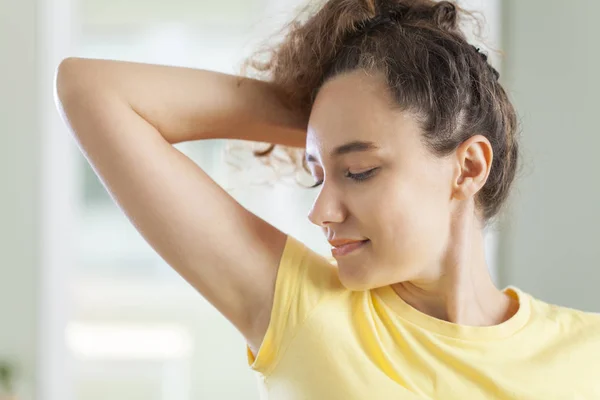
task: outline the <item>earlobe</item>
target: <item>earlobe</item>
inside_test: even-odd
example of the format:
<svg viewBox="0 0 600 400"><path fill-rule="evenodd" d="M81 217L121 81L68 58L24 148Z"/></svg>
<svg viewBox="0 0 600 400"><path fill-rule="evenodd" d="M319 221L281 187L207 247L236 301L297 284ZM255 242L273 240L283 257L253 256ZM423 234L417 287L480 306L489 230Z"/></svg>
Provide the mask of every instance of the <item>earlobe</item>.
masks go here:
<svg viewBox="0 0 600 400"><path fill-rule="evenodd" d="M458 175L455 184L455 197L461 200L464 200L474 196L484 185L489 175L491 168L493 157L493 152L491 144L488 139L481 135L476 135L463 142L456 151L456 156Z"/></svg>

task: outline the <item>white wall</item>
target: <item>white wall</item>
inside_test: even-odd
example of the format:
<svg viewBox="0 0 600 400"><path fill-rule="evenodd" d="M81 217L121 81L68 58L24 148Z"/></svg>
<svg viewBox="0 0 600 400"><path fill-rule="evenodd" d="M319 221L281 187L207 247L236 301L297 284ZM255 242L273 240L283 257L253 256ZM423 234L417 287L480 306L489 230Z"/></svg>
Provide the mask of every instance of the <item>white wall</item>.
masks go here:
<svg viewBox="0 0 600 400"><path fill-rule="evenodd" d="M70 358L65 346L65 329L71 313L71 298L68 290L74 258L73 243L76 233L74 227L78 215L79 173L75 163L78 149L74 142L66 133L65 126L57 110L55 100L55 77L59 63L70 54L75 37L73 33L73 16L77 2L73 0L36 0L36 49L37 85L36 100L38 108L37 117L40 128L39 132L41 151L38 168L40 191L40 234L41 240L39 266L38 307L36 386L36 400L71 400L70 374L71 370Z"/></svg>
<svg viewBox="0 0 600 400"><path fill-rule="evenodd" d="M63 271L69 256L69 218L75 211L72 207L72 180L67 173L72 172L69 154L73 149L62 130L56 130L61 125L53 99L53 84L55 68L68 51L70 35L69 0L0 0L0 139L0 283L0 359L15 360L17 371L17 391L21 399L65 399L66 388L64 377L69 365L65 362L64 329L68 307L65 301L65 275Z"/></svg>
<svg viewBox="0 0 600 400"><path fill-rule="evenodd" d="M598 291L600 280L600 157L600 129L598 124L600 83L598 68L600 64L600 48L597 43L600 32L597 17L600 13L600 2L581 0L566 2L557 0L535 1L504 0L504 48L507 54L504 63L504 79L520 114L523 131L523 171L513 199L512 214L503 237L502 283L519 286L548 301L592 311L600 311L600 295Z"/></svg>

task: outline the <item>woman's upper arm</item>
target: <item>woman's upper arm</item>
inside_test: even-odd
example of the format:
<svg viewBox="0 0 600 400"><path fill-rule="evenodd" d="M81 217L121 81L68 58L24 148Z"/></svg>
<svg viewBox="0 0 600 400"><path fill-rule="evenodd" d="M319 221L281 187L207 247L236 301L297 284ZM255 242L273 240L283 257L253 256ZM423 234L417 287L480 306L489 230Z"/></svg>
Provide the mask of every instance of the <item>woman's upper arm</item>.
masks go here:
<svg viewBox="0 0 600 400"><path fill-rule="evenodd" d="M258 347L267 328L278 266L286 241L286 235L244 208L190 159L166 141L154 127L131 109L130 105L109 91L102 91L62 93L60 107L64 120L72 131L81 150L113 198L136 228L161 257L192 285L244 334L250 344Z"/></svg>

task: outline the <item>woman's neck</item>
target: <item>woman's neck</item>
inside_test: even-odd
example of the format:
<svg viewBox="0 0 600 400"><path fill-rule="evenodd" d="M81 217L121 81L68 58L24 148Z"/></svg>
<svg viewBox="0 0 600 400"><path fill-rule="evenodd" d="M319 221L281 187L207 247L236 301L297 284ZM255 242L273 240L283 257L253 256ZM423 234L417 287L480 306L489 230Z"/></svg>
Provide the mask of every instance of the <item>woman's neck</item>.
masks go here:
<svg viewBox="0 0 600 400"><path fill-rule="evenodd" d="M517 302L499 290L494 286L487 289L482 287L470 286L451 287L444 289L433 289L429 286L420 282L402 282L393 286L396 293L407 303L423 313L442 320L462 325L473 326L490 326L499 324L507 320L515 314L518 309Z"/></svg>
<svg viewBox="0 0 600 400"><path fill-rule="evenodd" d="M396 293L407 303L418 310L433 317L462 325L477 326L491 326L504 322L515 314L518 308L518 303L495 286L491 279L486 261L483 231L475 219L468 219L459 226L454 226L451 230L449 236L451 240L443 257L435 268L435 276L426 278L397 283L393 287Z"/></svg>

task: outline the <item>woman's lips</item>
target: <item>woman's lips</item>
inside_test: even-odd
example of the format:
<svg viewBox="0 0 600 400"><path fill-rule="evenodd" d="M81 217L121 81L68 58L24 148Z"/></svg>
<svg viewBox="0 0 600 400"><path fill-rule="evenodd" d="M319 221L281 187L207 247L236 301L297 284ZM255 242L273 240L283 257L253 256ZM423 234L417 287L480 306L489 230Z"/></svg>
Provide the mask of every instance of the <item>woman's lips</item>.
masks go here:
<svg viewBox="0 0 600 400"><path fill-rule="evenodd" d="M339 257L347 255L363 247L370 240L364 240L360 241L339 241L329 242L332 246L331 252L334 257Z"/></svg>

